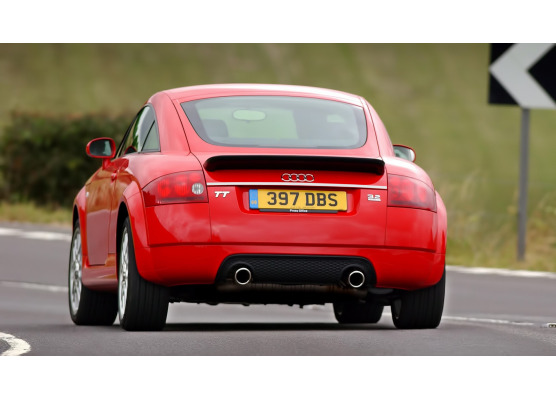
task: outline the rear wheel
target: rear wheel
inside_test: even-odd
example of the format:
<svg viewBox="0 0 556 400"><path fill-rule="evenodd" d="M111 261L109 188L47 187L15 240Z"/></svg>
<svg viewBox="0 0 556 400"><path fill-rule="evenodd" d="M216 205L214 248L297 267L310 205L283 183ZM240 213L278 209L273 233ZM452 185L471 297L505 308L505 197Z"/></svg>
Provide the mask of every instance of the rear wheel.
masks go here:
<svg viewBox="0 0 556 400"><path fill-rule="evenodd" d="M375 323L379 321L382 315L384 306L371 302L337 302L333 303L334 313L336 318L339 323Z"/></svg>
<svg viewBox="0 0 556 400"><path fill-rule="evenodd" d="M117 311L117 299L116 294L107 292L96 291L89 289L83 285L82 280L83 263L82 252L82 246L79 221L76 221L74 227L70 250L68 285L68 295L70 316L74 323L78 325L112 325L116 317Z"/></svg>
<svg viewBox="0 0 556 400"><path fill-rule="evenodd" d="M121 325L123 329L131 331L140 330L160 330L164 327L166 320L169 302L168 293L168 289L145 280L138 274L129 218L126 218L123 225L119 258L118 289L118 312Z"/></svg>
<svg viewBox="0 0 556 400"><path fill-rule="evenodd" d="M432 329L437 327L440 323L442 315L445 295L445 271L442 278L436 285L420 290L404 292L399 299L394 300L392 304L392 317L395 327L402 329Z"/></svg>

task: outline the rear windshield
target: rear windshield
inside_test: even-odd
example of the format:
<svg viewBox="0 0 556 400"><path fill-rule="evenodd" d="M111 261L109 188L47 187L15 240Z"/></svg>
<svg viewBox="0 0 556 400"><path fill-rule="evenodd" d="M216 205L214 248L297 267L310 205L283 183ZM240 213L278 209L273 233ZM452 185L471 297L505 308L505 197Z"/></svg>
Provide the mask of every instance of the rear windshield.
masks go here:
<svg viewBox="0 0 556 400"><path fill-rule="evenodd" d="M362 107L335 101L310 98L278 96L236 96L204 99L181 103L182 107L197 134L206 142L216 145L238 147L309 148L349 149L361 147L366 141L367 134L365 117Z"/></svg>

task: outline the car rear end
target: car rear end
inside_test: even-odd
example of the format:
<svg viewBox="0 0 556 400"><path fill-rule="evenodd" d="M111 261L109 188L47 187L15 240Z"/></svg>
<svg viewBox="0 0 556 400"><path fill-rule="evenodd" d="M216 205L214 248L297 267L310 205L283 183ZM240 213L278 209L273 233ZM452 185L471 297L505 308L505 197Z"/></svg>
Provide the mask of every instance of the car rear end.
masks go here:
<svg viewBox="0 0 556 400"><path fill-rule="evenodd" d="M312 93L278 93L252 90L244 93L205 94L186 98L176 96L175 104L183 124L192 154L198 161L199 170L186 173L193 195L174 207L190 209L187 221L162 222L176 231L171 237L185 237L177 231L197 229L199 240L191 240L195 235L190 232L188 240L177 243L158 243L151 248L150 256L155 266L158 283L175 287L175 295L185 301L302 304L321 303L353 298L365 299L370 295L387 297L394 289L412 290L429 286L440 280L444 257L438 245L437 199L431 183L403 176L404 165L394 163L393 174L388 173L388 166L378 147L370 111L359 97L332 98ZM174 214L167 212L150 217L160 223L160 217L170 220Z"/></svg>

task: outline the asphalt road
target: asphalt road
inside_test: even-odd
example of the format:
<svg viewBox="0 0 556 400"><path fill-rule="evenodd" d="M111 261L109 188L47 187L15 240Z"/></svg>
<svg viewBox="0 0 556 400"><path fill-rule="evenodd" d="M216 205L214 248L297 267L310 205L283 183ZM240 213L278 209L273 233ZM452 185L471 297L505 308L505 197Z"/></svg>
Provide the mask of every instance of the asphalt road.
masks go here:
<svg viewBox="0 0 556 400"><path fill-rule="evenodd" d="M83 327L73 325L68 313L66 280L70 233L69 229L0 223L0 355L58 356L63 355L197 355L243 355L328 356L455 355L556 355L556 329L546 325L556 321L556 274L497 274L479 269L448 268L447 297L443 319L439 328L432 330L396 330L392 323L388 306L379 324L345 326L336 323L331 306L290 307L286 306L264 306L171 304L166 327L162 332L125 332L116 323L109 327Z"/></svg>

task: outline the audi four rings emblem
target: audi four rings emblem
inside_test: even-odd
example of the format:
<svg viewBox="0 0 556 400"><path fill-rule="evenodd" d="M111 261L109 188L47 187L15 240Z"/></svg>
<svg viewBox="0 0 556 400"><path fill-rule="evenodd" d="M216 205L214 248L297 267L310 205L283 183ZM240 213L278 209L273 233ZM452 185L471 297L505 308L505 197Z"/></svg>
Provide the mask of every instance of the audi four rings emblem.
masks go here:
<svg viewBox="0 0 556 400"><path fill-rule="evenodd" d="M288 173L284 173L281 178L283 181L288 182L306 182L310 183L315 181L314 176L311 174L300 174Z"/></svg>

